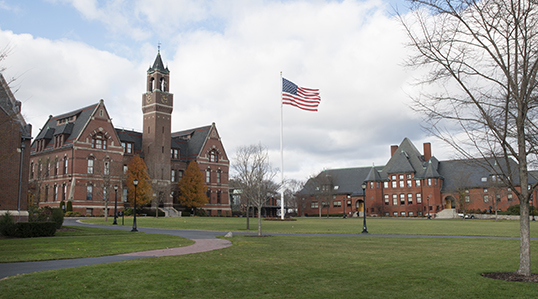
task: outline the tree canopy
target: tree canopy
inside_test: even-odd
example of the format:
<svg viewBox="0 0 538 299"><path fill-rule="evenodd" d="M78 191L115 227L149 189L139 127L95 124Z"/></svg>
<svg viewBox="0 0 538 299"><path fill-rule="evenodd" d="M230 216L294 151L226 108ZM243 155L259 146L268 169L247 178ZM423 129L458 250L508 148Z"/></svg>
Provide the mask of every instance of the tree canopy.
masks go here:
<svg viewBox="0 0 538 299"><path fill-rule="evenodd" d="M151 180L147 172L147 167L144 161L136 154L127 166L128 168L127 172L126 185L128 189L128 200L132 207L134 204L134 200L135 188L133 183L134 179L138 179L139 182L136 189L136 198L137 208L150 203L153 196L153 192L151 184Z"/></svg>
<svg viewBox="0 0 538 299"><path fill-rule="evenodd" d="M178 200L180 204L186 207L193 208L198 208L203 206L208 203L208 199L206 193L207 188L204 181L204 176L198 165L197 161L191 161L188 166L183 176L178 184L179 189L179 193Z"/></svg>

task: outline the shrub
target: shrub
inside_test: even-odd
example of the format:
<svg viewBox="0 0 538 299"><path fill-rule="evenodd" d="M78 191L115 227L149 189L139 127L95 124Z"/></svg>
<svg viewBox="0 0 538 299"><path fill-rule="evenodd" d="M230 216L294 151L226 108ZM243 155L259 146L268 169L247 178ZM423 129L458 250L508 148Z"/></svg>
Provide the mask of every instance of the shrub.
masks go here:
<svg viewBox="0 0 538 299"><path fill-rule="evenodd" d="M195 216L207 216L207 214L205 210L203 209L196 209L195 212Z"/></svg>
<svg viewBox="0 0 538 299"><path fill-rule="evenodd" d="M124 213L125 216L132 216L133 214L133 209L131 208L125 208Z"/></svg>
<svg viewBox="0 0 538 299"><path fill-rule="evenodd" d="M16 229L15 236L20 238L41 237L53 236L56 231L56 222L21 222L16 224Z"/></svg>
<svg viewBox="0 0 538 299"><path fill-rule="evenodd" d="M9 212L5 211L7 212L0 218L0 234L4 235L5 236L14 236L15 234L16 226Z"/></svg>
<svg viewBox="0 0 538 299"><path fill-rule="evenodd" d="M65 213L66 209L65 202L63 199L61 202L60 200L60 204L59 206Z"/></svg>
<svg viewBox="0 0 538 299"><path fill-rule="evenodd" d="M49 221L50 217L52 214L52 208L48 207L37 207L35 206L28 209L29 214L29 218L28 221L31 222L44 222Z"/></svg>
<svg viewBox="0 0 538 299"><path fill-rule="evenodd" d="M71 211L66 211L68 212L65 212L64 216L67 217L73 217L74 215L75 214Z"/></svg>
<svg viewBox="0 0 538 299"><path fill-rule="evenodd" d="M62 227L64 219L64 211L60 208L56 208L52 209L51 221L56 223L56 229L58 229Z"/></svg>
<svg viewBox="0 0 538 299"><path fill-rule="evenodd" d="M67 201L66 210L68 212L72 212L73 210L72 201Z"/></svg>
<svg viewBox="0 0 538 299"><path fill-rule="evenodd" d="M519 204L515 204L517 205L510 206L506 211L508 215L520 215L520 206Z"/></svg>

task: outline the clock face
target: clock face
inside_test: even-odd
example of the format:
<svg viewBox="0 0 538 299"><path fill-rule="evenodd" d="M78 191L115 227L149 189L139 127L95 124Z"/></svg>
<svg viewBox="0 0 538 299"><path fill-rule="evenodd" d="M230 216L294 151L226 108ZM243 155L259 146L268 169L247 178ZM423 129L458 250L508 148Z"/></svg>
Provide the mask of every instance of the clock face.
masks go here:
<svg viewBox="0 0 538 299"><path fill-rule="evenodd" d="M151 95L152 94L148 94L146 97L146 101L147 103L151 103L152 100Z"/></svg>

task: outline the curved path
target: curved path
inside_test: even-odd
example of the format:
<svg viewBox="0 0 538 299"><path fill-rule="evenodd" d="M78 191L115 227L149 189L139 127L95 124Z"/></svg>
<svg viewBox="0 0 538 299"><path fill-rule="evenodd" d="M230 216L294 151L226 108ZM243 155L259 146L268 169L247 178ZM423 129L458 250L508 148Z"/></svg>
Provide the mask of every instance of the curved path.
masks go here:
<svg viewBox="0 0 538 299"><path fill-rule="evenodd" d="M30 262L8 263L0 263L0 279L14 275L49 270L68 268L106 263L143 258L180 255L202 252L225 248L233 244L228 240L215 238L225 234L225 232L207 231L166 229L144 228L138 228L139 231L150 234L164 234L177 236L187 238L195 241L195 244L183 247L129 253L110 256L87 258L55 260ZM98 228L111 229L130 231L132 227L120 226L85 224L75 219L66 219L64 225L69 226L89 226Z"/></svg>

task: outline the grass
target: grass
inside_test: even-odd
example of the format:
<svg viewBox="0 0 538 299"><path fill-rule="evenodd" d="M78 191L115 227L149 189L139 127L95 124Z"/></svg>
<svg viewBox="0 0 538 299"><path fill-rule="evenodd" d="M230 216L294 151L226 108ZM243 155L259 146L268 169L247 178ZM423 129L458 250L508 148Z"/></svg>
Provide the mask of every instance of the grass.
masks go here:
<svg viewBox="0 0 538 299"><path fill-rule="evenodd" d="M496 236L519 237L519 221L468 220L454 219L443 220L439 219L432 220L418 219L386 218L367 218L368 231L372 234L411 234L436 235ZM262 221L262 232L267 233L275 232L288 233L333 233L354 234L362 232L362 219L354 218L347 219L337 218L298 218L297 221ZM137 223L139 227L149 227L173 229L191 229L246 232L246 218L204 217L187 217L171 218L137 217ZM531 223L531 237L538 238L538 221ZM108 224L101 218L86 218L83 222L98 224ZM250 231L257 232L257 218L250 219ZM125 218L125 226L132 225L132 218Z"/></svg>
<svg viewBox="0 0 538 299"><path fill-rule="evenodd" d="M158 235L139 233L135 234L125 231L92 228L86 227L74 227L69 230L57 232L55 237L12 239L0 239L0 262L36 261L92 257L166 248L186 246L194 243L194 241L174 236L164 235Z"/></svg>
<svg viewBox="0 0 538 299"><path fill-rule="evenodd" d="M519 255L519 242L515 240L481 239L470 239L343 237L303 237L275 236L263 238L236 235L232 239L234 246L215 251L181 256L144 259L76 268L41 272L12 277L0 281L0 293L3 298L169 298L175 297L188 298L536 298L537 291L536 284L508 282L488 279L480 276L482 272L505 271L516 271ZM532 241L533 255L537 253L538 241Z"/></svg>

